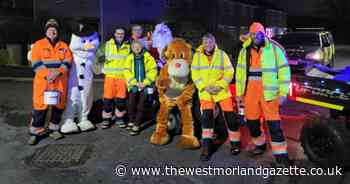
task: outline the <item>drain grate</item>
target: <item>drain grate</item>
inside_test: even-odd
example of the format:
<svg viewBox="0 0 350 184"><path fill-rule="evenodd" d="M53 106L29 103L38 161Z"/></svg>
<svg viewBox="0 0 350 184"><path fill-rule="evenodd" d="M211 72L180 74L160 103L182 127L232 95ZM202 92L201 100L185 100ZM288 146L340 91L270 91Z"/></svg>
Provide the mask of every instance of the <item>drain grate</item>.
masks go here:
<svg viewBox="0 0 350 184"><path fill-rule="evenodd" d="M77 144L51 144L39 149L33 154L33 155L30 160L30 164L33 165L41 167L56 167L63 168L81 165L85 163L89 158L92 151L92 149L91 145Z"/></svg>

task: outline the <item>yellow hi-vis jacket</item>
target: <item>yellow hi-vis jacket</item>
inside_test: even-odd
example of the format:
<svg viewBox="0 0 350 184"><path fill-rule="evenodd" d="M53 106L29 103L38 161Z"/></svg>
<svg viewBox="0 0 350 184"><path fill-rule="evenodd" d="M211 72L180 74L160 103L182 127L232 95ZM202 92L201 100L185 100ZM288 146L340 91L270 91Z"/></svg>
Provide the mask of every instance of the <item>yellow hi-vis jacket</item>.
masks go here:
<svg viewBox="0 0 350 184"><path fill-rule="evenodd" d="M287 96L289 92L289 88L291 77L290 68L288 62L282 49L277 44L273 43L274 41L266 39L265 42L265 46L261 49L263 49L261 57L261 65L262 79L264 91L264 98L267 102L275 99L279 96ZM243 43L243 47L240 52L236 69L236 96L244 96L246 88L247 80L247 71L250 71L247 68L247 63L249 59L246 55L250 55L250 49L248 49L252 42L250 38Z"/></svg>
<svg viewBox="0 0 350 184"><path fill-rule="evenodd" d="M143 81L143 84L146 86L153 84L156 79L157 75L157 65L154 58L152 57L150 53L146 51L147 52L144 52L143 56L145 71L145 77ZM134 54L130 54L127 58L124 66L125 69L124 74L128 87L129 90L134 86L137 84L137 79L134 77L136 76L135 71L135 65L134 58L135 58Z"/></svg>
<svg viewBox="0 0 350 184"><path fill-rule="evenodd" d="M126 58L130 53L130 44L127 42L123 42L119 49L117 47L114 39L113 38L106 42L105 47L105 61L103 69L103 73L107 76L105 77L119 78L123 79L124 78L123 73L125 69L124 67Z"/></svg>
<svg viewBox="0 0 350 184"><path fill-rule="evenodd" d="M191 69L191 73L192 79L195 85L199 92L199 96L200 100L205 100L217 102L231 97L231 93L229 91L229 85L233 77L234 73L234 68L233 68L229 58L225 52L216 47L210 64L208 58L204 53L202 46L200 46L194 55L192 64ZM218 86L224 88L216 95L211 95L204 89L208 86Z"/></svg>

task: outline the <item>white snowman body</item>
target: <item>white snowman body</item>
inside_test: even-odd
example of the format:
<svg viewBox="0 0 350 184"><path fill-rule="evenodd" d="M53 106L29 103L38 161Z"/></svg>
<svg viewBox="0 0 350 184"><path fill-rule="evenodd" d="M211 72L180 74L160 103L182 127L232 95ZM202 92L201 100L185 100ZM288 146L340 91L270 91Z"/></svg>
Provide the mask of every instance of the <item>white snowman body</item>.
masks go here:
<svg viewBox="0 0 350 184"><path fill-rule="evenodd" d="M69 75L68 88L67 102L65 111L64 116L64 123L61 128L62 133L70 133L79 131L78 127L79 125L80 130L85 131L95 128L93 124L88 120L88 115L92 106L93 100L93 89L94 67L94 61L96 53L100 43L98 35L95 31L91 35L85 36L79 36L75 34L72 34L70 45L70 49L72 50L74 63L71 67ZM77 125L73 120L78 117L79 122Z"/></svg>

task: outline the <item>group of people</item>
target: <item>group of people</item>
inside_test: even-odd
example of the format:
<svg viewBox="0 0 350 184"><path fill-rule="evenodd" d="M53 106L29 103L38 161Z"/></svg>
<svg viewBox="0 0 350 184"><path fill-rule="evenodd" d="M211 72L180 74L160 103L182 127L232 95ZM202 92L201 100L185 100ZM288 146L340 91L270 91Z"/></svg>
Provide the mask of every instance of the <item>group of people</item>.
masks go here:
<svg viewBox="0 0 350 184"><path fill-rule="evenodd" d="M266 140L265 133L261 129L262 118L266 121L270 130L272 151L278 163L287 164L288 160L287 144L281 128L279 112L279 106L285 101L289 91L290 71L288 63L283 51L277 43L267 37L262 24L256 22L251 25L247 34L241 37L242 45L237 62L236 68L233 67L228 56L223 50L219 49L214 36L210 33L203 35L201 46L195 51L191 66L191 78L198 92L201 111L202 138L201 145L202 149L200 158L203 162L209 160L214 151L213 146L215 120L214 116L215 106L220 105L229 133L229 138L231 145L230 153L237 156L241 151L240 124L237 120L237 111L235 107L244 105L246 123L250 131L255 148L248 151L253 155L262 155L266 149ZM128 128L130 135L136 135L140 133L140 127L145 113L144 109L148 95L154 94L154 84L158 73L156 60L152 51L152 40L147 37L142 37L142 27L135 24L132 28L132 35L130 39L126 39L124 28L116 28L114 36L103 45L104 62L103 66L104 80L103 108L101 128L110 128L114 123L121 128ZM67 82L70 67L75 61L67 44L58 39L58 23L51 20L45 25L45 37L34 44L31 59L35 76L33 84L33 116L30 127L30 137L29 144L36 144L42 135L47 134L55 139L59 139L63 137L60 131L60 124L67 97ZM52 105L51 119L47 132L44 126L45 118L49 105L44 103L44 94L48 89L59 91L59 103ZM232 97L229 87L234 75L236 96ZM124 118L127 113L129 122Z"/></svg>

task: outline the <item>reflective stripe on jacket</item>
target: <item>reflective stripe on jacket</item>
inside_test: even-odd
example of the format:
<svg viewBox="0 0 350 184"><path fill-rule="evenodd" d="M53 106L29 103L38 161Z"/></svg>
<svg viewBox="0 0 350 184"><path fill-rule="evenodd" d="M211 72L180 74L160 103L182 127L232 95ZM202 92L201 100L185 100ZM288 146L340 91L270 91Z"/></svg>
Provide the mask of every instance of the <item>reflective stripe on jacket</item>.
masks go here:
<svg viewBox="0 0 350 184"><path fill-rule="evenodd" d="M35 75L33 82L33 108L36 110L43 110L48 108L48 105L44 104L44 92L50 90L58 91L60 96L59 103L55 106L63 110L65 106L67 90L68 74L69 69L72 63L72 54L67 44L61 41L59 41L53 46L47 38L45 38L38 41L34 44L32 49L31 60L33 68ZM57 69L61 74L51 83L48 82L46 77L48 76L50 70Z"/></svg>
<svg viewBox="0 0 350 184"><path fill-rule="evenodd" d="M103 73L108 77L121 78L123 78L123 73L125 69L124 67L126 58L130 53L130 44L127 42L123 42L119 49L117 46L114 39L113 38L106 42L105 49L105 61L103 69Z"/></svg>
<svg viewBox="0 0 350 184"><path fill-rule="evenodd" d="M143 84L146 86L153 84L157 76L157 66L155 60L150 54L148 51L144 52L143 56L145 71L145 79L143 80ZM134 54L130 54L127 58L124 67L125 68L124 75L129 89L130 91L130 88L136 85L138 81L137 80L135 77L136 76L135 71L135 65L134 58L135 58Z"/></svg>
<svg viewBox="0 0 350 184"><path fill-rule="evenodd" d="M270 101L274 99L278 96L284 96L288 95L289 91L290 78L291 78L290 68L288 62L282 49L274 44L270 41L266 40L263 48L261 62L261 67L262 77L264 92L264 98L266 101ZM245 94L247 79L247 62L250 62L248 56L250 55L250 51L249 47L252 41L249 39L243 43L243 47L239 54L238 62L236 68L236 92L237 96L244 96Z"/></svg>
<svg viewBox="0 0 350 184"><path fill-rule="evenodd" d="M234 70L231 63L229 58L225 52L221 50L216 47L212 57L211 62L209 62L208 57L204 53L202 47L199 47L194 55L193 60L191 67L191 71L192 79L195 85L199 91L199 96L200 100L209 100L209 101L213 100L217 102L225 99L231 97L231 93L229 92L228 87L232 79L234 74ZM210 95L204 88L208 86L218 86L224 88L216 95Z"/></svg>

